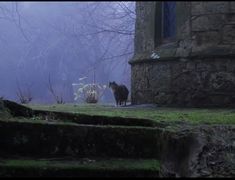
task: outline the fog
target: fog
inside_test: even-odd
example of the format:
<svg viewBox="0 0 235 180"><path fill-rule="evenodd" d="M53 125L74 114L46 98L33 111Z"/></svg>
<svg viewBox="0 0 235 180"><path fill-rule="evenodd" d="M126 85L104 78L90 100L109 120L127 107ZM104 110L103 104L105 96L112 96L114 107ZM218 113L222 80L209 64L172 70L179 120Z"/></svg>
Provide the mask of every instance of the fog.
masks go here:
<svg viewBox="0 0 235 180"><path fill-rule="evenodd" d="M91 83L93 82L108 86L109 81L115 81L126 85L130 90L130 66L128 63L133 54L134 33L135 19L135 2L0 2L0 97L20 102L20 95L25 94L32 97L31 103L56 103L55 98L51 92L50 87L54 90L54 94L61 96L66 103L74 102L74 94L72 84L79 83L79 78L87 77L83 83ZM102 97L101 102L110 102L114 100L111 91L107 89Z"/></svg>

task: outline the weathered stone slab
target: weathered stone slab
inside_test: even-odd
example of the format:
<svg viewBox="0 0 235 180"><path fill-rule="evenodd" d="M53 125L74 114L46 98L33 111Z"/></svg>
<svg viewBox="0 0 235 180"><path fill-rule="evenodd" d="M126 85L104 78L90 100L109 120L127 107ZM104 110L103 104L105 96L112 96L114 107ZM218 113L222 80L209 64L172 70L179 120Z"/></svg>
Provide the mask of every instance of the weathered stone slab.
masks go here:
<svg viewBox="0 0 235 180"><path fill-rule="evenodd" d="M198 2L193 2L191 3L192 7L192 11L191 9L192 13L192 15L198 15L205 14L205 12L206 12L204 8L204 4L203 1L196 1Z"/></svg>
<svg viewBox="0 0 235 180"><path fill-rule="evenodd" d="M192 2L192 15L198 15L213 14L224 13L228 13L229 11L229 7L228 9L229 3L226 1L209 1L207 2L203 1L199 1L197 2Z"/></svg>
<svg viewBox="0 0 235 180"><path fill-rule="evenodd" d="M225 25L223 31L223 43L226 44L235 44L235 24L231 24L233 25Z"/></svg>
<svg viewBox="0 0 235 180"><path fill-rule="evenodd" d="M194 38L195 43L194 46L205 46L205 44L213 44L214 46L220 42L221 40L220 36L220 32L218 31L204 31L202 32L198 32L194 33L194 36L195 40Z"/></svg>
<svg viewBox="0 0 235 180"><path fill-rule="evenodd" d="M230 8L232 12L235 12L235 2L234 1L230 1Z"/></svg>
<svg viewBox="0 0 235 180"><path fill-rule="evenodd" d="M192 16L191 20L192 22L192 31L204 31L213 30L217 30L221 29L221 28L225 22L226 18L225 19L225 15L212 14L212 15L195 16Z"/></svg>

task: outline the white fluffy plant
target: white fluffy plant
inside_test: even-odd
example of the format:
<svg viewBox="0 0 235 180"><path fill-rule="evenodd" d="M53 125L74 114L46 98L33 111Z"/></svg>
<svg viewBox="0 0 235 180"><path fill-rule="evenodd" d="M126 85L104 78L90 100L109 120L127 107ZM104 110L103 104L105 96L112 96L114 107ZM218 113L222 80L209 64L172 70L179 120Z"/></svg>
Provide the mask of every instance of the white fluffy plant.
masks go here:
<svg viewBox="0 0 235 180"><path fill-rule="evenodd" d="M75 83L72 84L74 88L75 92L74 93L75 97L74 100L77 101L82 101L88 103L97 103L102 96L103 96L104 92L107 87L106 85L101 85L96 83L92 83L88 84L81 82L83 81L88 77L82 77L84 78L79 78L80 83L77 84Z"/></svg>

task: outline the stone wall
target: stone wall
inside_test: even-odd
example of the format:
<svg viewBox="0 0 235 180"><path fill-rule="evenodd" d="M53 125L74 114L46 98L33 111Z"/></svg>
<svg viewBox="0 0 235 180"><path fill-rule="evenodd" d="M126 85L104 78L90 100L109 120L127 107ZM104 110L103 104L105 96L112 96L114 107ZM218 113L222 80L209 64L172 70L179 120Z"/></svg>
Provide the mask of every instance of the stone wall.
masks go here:
<svg viewBox="0 0 235 180"><path fill-rule="evenodd" d="M185 62L183 61L166 62L137 64L132 67L132 82L134 86L132 90L133 104L148 103L156 103L162 105L197 107L211 107L215 106L218 107L222 106L224 107L235 106L235 66L233 58L222 61L219 59L206 59L208 60L197 59Z"/></svg>
<svg viewBox="0 0 235 180"><path fill-rule="evenodd" d="M140 2L136 3L136 14L138 14L135 26L136 29L138 29L135 34L135 52L143 52L151 50L154 46L154 39L152 38L154 35L154 23L155 19L153 15L155 11L154 4L156 3L152 2Z"/></svg>
<svg viewBox="0 0 235 180"><path fill-rule="evenodd" d="M234 2L218 1L216 2L192 2L191 19L192 44L192 53L196 54L201 51L211 47L219 49L224 50L224 54L230 53L235 54L235 15Z"/></svg>
<svg viewBox="0 0 235 180"><path fill-rule="evenodd" d="M175 106L193 106L202 107L215 106L219 107L230 106L235 106L235 12L235 3L223 1L209 2L202 2L176 2L176 24L177 36L175 41L167 44L157 45L156 38L153 32L157 30L158 25L151 19L156 16L157 2L152 2L152 10L143 9L146 7L144 2L137 2L136 10L137 16L136 26L135 49L134 57L130 61L132 68L132 104L151 103L156 103L160 105ZM151 59L152 52L156 52L160 57L159 59ZM149 22L141 18L150 18Z"/></svg>

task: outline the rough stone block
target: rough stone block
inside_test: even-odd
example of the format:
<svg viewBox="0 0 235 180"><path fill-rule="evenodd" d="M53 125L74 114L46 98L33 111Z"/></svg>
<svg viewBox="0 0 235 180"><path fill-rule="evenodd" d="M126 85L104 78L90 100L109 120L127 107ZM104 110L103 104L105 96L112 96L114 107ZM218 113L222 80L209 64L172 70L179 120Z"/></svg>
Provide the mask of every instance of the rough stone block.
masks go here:
<svg viewBox="0 0 235 180"><path fill-rule="evenodd" d="M182 25L177 27L177 37L180 39L185 39L190 37L190 20L188 20Z"/></svg>
<svg viewBox="0 0 235 180"><path fill-rule="evenodd" d="M185 40L181 40L180 42L179 40L179 48L177 48L176 52L176 56L185 57L186 57L190 54L191 50L191 41L187 40L189 41Z"/></svg>
<svg viewBox="0 0 235 180"><path fill-rule="evenodd" d="M230 24L232 25L225 25L224 29L223 30L223 43L226 44L235 44L235 24Z"/></svg>
<svg viewBox="0 0 235 180"><path fill-rule="evenodd" d="M231 14L227 14L227 18L229 22L229 24L235 24L235 13L229 13Z"/></svg>
<svg viewBox="0 0 235 180"><path fill-rule="evenodd" d="M220 33L217 31L208 31L206 32L199 32L195 33L195 36L196 44L199 46L206 44L214 44L214 45L219 43L220 41Z"/></svg>
<svg viewBox="0 0 235 180"><path fill-rule="evenodd" d="M191 3L192 7L192 12L191 10L192 15L198 15L205 14L205 10L203 4L203 2L199 2L201 1L197 2L193 2Z"/></svg>
<svg viewBox="0 0 235 180"><path fill-rule="evenodd" d="M230 10L233 12L235 12L235 2L233 1L231 1L230 4Z"/></svg>
<svg viewBox="0 0 235 180"><path fill-rule="evenodd" d="M207 1L209 2L204 2L204 7L207 14L210 13L227 13L229 11L228 6L229 6L229 2L227 1Z"/></svg>
<svg viewBox="0 0 235 180"><path fill-rule="evenodd" d="M217 30L222 29L220 28L224 25L226 18L225 20L225 15L207 15L203 16L194 16L191 18L192 22L192 31L204 31L213 30Z"/></svg>
<svg viewBox="0 0 235 180"><path fill-rule="evenodd" d="M209 2L192 2L192 15L199 15L208 14L223 13L227 13L229 11L228 6L229 6L229 2L225 1L213 1L215 2L211 1L212 2L207 1Z"/></svg>

